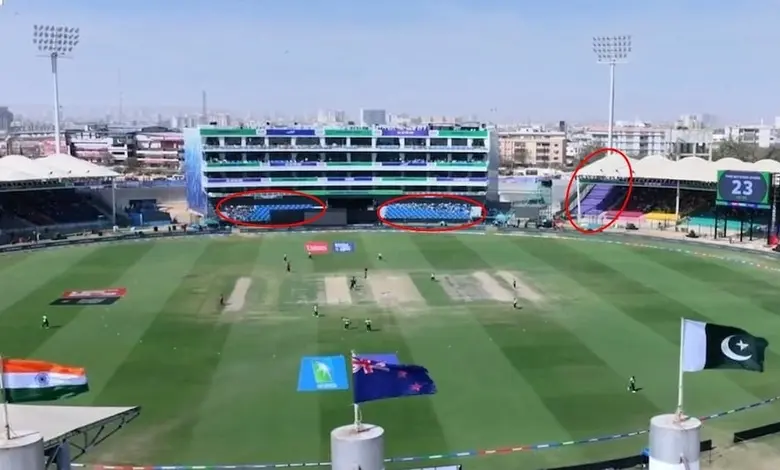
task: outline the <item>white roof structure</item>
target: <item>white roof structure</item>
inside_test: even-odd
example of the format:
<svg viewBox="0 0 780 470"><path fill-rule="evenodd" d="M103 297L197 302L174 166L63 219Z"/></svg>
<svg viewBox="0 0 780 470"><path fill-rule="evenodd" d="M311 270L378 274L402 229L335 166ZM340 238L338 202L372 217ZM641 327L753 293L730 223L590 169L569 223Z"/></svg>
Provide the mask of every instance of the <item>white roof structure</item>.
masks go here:
<svg viewBox="0 0 780 470"><path fill-rule="evenodd" d="M134 414L133 419L141 409L137 407L102 407L80 406L49 406L8 404L8 421L10 425L13 439L14 431L21 435L33 431L41 434L46 448L70 437L85 432L89 427L98 426L117 419L123 415ZM0 407L0 422L5 422L4 412Z"/></svg>
<svg viewBox="0 0 780 470"><path fill-rule="evenodd" d="M678 181L693 181L707 183L715 183L717 179L717 171L724 170L757 171L776 173L780 173L780 162L766 159L752 163L730 158L726 158L715 161L710 161L697 157L688 157L675 161L659 155L636 159L629 158L633 171L633 178L662 179ZM578 172L578 176L595 177L628 178L628 169L624 160L620 155L611 154L587 166Z"/></svg>
<svg viewBox="0 0 780 470"><path fill-rule="evenodd" d="M119 175L110 169L64 154L55 154L44 158L32 159L19 155L11 155L0 158L0 183L9 182L19 182L74 178L111 178Z"/></svg>

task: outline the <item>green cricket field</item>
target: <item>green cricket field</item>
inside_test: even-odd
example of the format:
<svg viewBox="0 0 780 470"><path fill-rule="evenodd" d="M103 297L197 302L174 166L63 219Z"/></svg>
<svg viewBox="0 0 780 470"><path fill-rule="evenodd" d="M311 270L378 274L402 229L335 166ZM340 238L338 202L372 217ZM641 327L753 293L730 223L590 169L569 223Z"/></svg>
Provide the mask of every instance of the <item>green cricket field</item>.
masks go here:
<svg viewBox="0 0 780 470"><path fill-rule="evenodd" d="M565 238L463 234L309 233L200 237L87 245L0 256L0 352L7 357L32 358L86 367L91 391L62 404L143 407L139 418L84 457L87 463L153 465L193 465L327 462L331 428L352 422L350 390L297 392L302 357L348 355L350 351L396 354L401 362L425 365L438 385L437 395L369 402L362 407L364 421L385 427L387 457L424 456L571 441L646 429L652 415L673 411L676 405L681 317L741 327L770 341L765 372L709 371L685 375L686 413L699 416L724 411L780 395L780 358L772 345L780 344L780 263L763 257L680 243L620 238L601 235ZM638 454L647 442L647 435L599 443L398 465L402 468L462 463L470 469L541 468ZM724 441L735 431L780 421L780 405L772 404L705 422L704 437ZM112 304L51 305L66 291L126 288L126 295ZM306 242L329 242L331 252L306 258ZM350 242L353 252L334 252L332 242ZM627 393L628 376L636 377L639 393ZM371 319L377 331L365 332L363 319ZM44 313L51 321L51 330L39 327ZM341 317L352 318L353 328L344 331ZM347 281L356 275L359 288L350 291ZM283 255L290 257L291 272L286 272ZM314 304L322 316L313 317Z"/></svg>

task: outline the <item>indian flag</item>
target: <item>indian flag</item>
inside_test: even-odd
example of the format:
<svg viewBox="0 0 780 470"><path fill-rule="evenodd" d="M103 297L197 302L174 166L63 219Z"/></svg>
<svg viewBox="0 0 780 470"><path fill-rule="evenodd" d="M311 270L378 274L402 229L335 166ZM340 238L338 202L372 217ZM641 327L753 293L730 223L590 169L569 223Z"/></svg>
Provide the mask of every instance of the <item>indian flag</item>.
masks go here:
<svg viewBox="0 0 780 470"><path fill-rule="evenodd" d="M70 397L89 391L86 373L84 368L61 365L42 361L14 359L2 359L2 384L7 402L12 403L55 400Z"/></svg>

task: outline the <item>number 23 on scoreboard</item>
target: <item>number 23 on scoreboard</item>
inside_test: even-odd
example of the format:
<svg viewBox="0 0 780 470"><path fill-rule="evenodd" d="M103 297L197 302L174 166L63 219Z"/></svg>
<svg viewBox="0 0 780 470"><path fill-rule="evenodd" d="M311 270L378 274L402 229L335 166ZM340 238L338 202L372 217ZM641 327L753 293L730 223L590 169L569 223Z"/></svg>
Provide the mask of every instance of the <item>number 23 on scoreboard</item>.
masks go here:
<svg viewBox="0 0 780 470"><path fill-rule="evenodd" d="M753 193L753 182L749 180L734 179L730 182L732 182L732 195L737 196L751 196Z"/></svg>

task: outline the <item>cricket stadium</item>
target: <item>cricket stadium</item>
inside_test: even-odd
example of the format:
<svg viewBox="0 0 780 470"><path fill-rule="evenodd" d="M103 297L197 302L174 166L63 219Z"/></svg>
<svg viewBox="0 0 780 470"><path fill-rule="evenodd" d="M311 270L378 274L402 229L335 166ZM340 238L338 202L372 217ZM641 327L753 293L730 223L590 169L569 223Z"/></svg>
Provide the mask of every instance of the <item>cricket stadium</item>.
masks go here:
<svg viewBox="0 0 780 470"><path fill-rule="evenodd" d="M404 129L390 128L311 128L226 129L210 128L190 129L185 132L185 166L188 178L187 197L190 208L211 216L218 200L229 195L256 189L291 188L322 198L327 206L324 217L313 223L317 226L336 226L377 223L375 208L384 202L405 194L445 193L466 196L480 203L498 202L498 157L496 147L497 135L486 130L484 123L471 126L428 126ZM312 201L265 192L261 198L250 197L234 199L226 210L245 222L264 224L290 224L304 222ZM390 218L426 220L453 220L458 217L469 219L471 212L459 215L456 207L442 214L421 204L442 204L446 201L421 200L388 207Z"/></svg>
<svg viewBox="0 0 780 470"><path fill-rule="evenodd" d="M39 159L2 157L0 282L7 287L0 298L0 341L3 358L31 359L85 368L90 391L61 401L8 405L3 415L14 433L39 431L51 463L78 468L250 469L331 466L333 429L353 423L357 376L366 368L424 367L435 388L426 385L361 403L362 421L384 428L383 468L627 468L641 464L652 416L675 412L681 373L681 320L736 327L769 341L758 372L715 370L685 374L685 415L702 417L701 440L716 444L689 468L735 468L718 448L752 427L778 428L777 307L780 263L770 249L747 250L749 241L771 238L776 171L766 168L664 167L646 158L628 174L611 155L584 167L576 177L579 196L555 202L548 181L507 192L499 187L493 130L479 123L390 129L377 127L195 128L184 130L186 197L192 219L156 220L154 203L129 199L112 171L61 155ZM543 218L559 219L567 207L580 225L593 228L613 218L627 196L627 217L602 234L581 234L566 224L545 226ZM773 457L772 445L760 441L739 457L740 468L753 468ZM741 178L740 194L728 194L717 187L725 174ZM411 233L420 228L453 228L477 220L472 228L441 233ZM520 217L514 201L533 201L535 217ZM765 185L761 198L743 195L746 180L759 187ZM352 350L366 361L350 368ZM320 202L287 193L290 189L317 197ZM50 376L42 374L34 387L46 388ZM571 465L612 460L592 467ZM383 220L408 227L391 229Z"/></svg>

